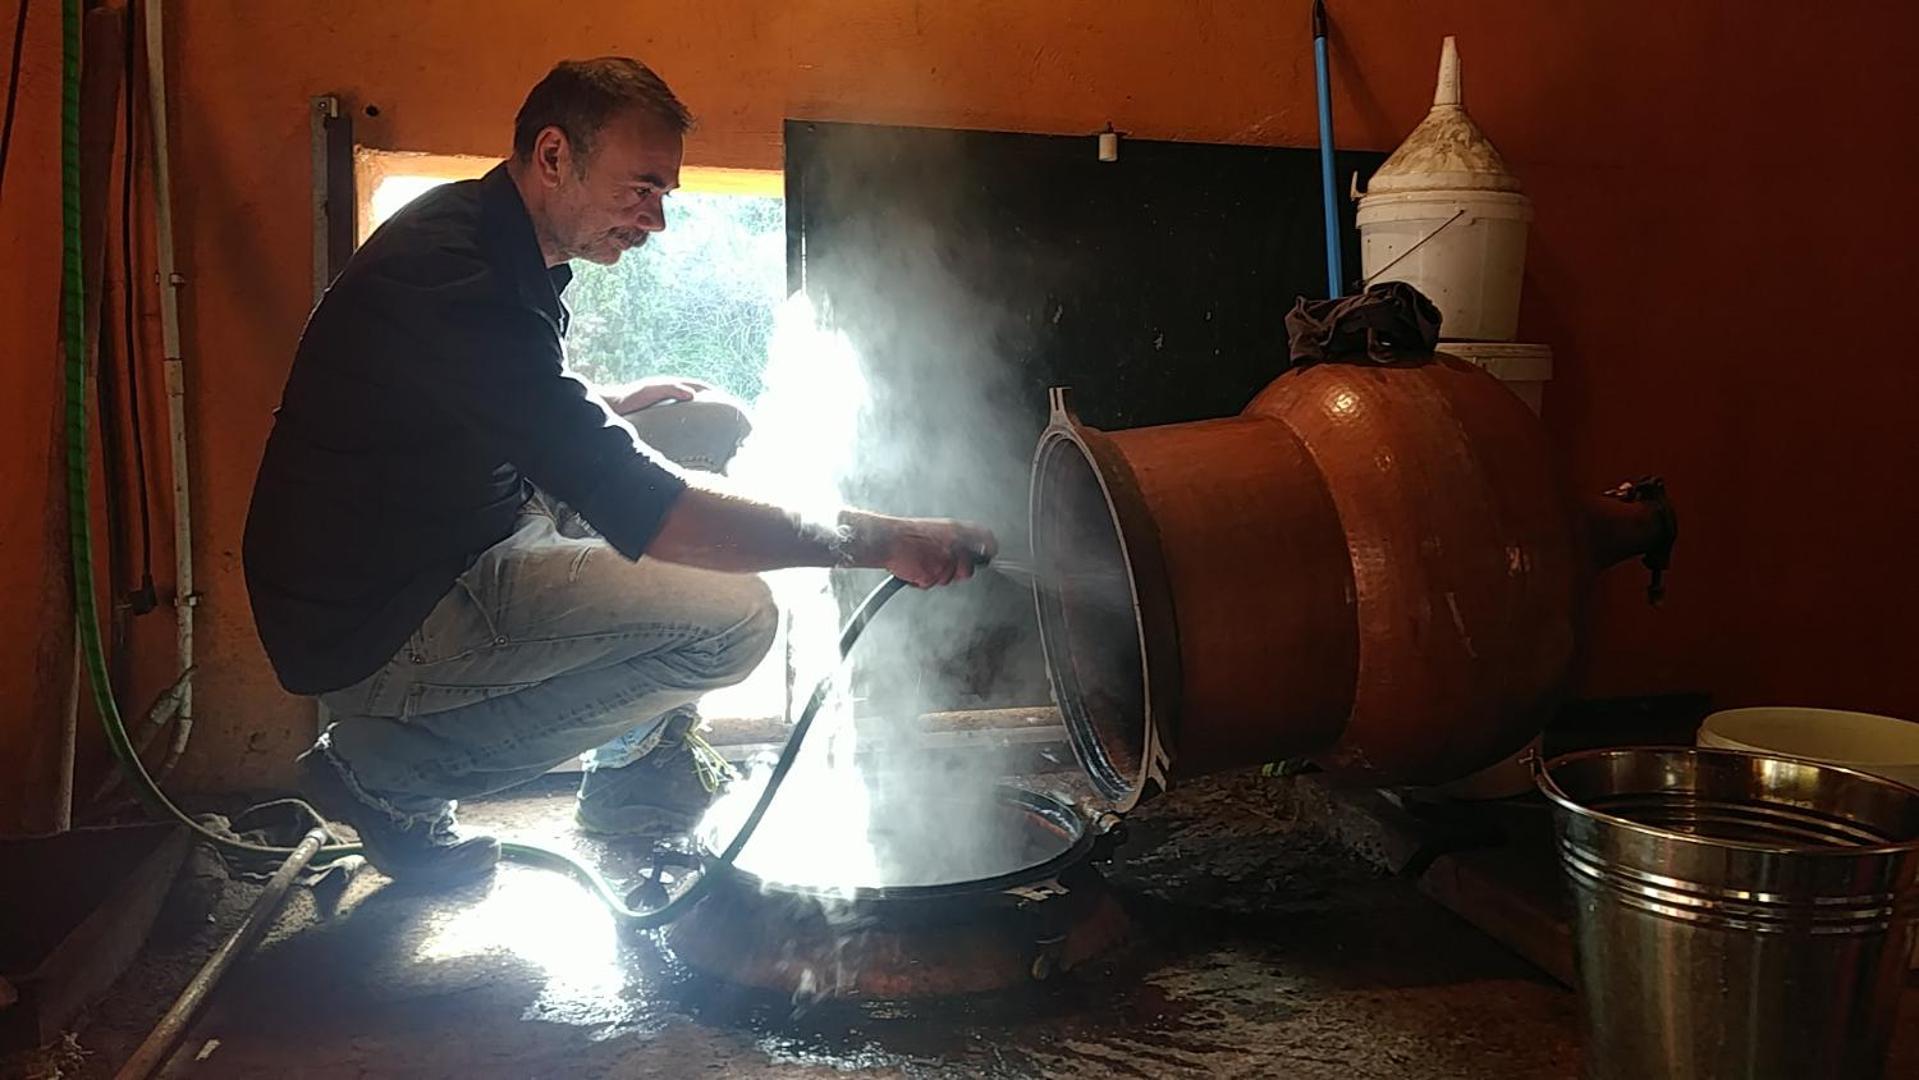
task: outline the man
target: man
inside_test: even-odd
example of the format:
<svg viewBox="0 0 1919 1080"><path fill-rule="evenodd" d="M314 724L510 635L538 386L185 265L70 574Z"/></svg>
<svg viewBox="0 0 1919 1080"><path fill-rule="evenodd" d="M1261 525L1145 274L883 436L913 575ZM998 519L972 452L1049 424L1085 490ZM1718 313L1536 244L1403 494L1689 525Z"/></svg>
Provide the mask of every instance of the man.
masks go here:
<svg viewBox="0 0 1919 1080"><path fill-rule="evenodd" d="M662 443L679 439L681 463L717 470L744 430L744 417L727 405L696 401L696 388L654 381L604 399L564 372L565 290L573 258L610 265L666 225L663 201L677 186L688 111L652 71L628 58L561 63L531 91L516 119L513 157L480 180L446 185L416 200L373 235L329 290L304 332L256 481L243 552L259 635L285 688L322 699L335 720L298 762L301 791L322 811L357 828L376 867L396 878L445 883L482 873L498 861L497 841L454 833L451 801L512 787L596 746L577 806L580 824L598 831L652 837L693 824L711 799L687 742L691 706L704 692L741 681L769 649L777 613L758 571L801 566L882 568L922 588L963 580L995 547L989 531L960 523L843 511L835 522L814 523L681 470L621 417L631 414Z"/></svg>

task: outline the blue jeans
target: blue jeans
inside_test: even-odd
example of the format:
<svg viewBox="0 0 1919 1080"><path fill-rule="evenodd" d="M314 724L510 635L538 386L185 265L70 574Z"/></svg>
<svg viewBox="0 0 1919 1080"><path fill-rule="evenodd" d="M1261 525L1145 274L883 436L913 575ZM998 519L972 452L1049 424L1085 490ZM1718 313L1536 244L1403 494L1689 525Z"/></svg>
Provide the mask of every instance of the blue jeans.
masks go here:
<svg viewBox="0 0 1919 1080"><path fill-rule="evenodd" d="M589 769L621 766L649 751L668 715L691 706L704 692L742 681L762 659L776 635L777 613L770 592L758 576L717 573L648 559L629 563L566 506L538 492L522 509L514 533L480 555L395 656L365 681L321 697L335 718L317 744L360 797L405 823L444 818L451 800L497 791L537 777L568 758L591 750ZM628 417L643 440L689 467L719 470L744 432L744 418L730 405L698 402L657 406Z"/></svg>

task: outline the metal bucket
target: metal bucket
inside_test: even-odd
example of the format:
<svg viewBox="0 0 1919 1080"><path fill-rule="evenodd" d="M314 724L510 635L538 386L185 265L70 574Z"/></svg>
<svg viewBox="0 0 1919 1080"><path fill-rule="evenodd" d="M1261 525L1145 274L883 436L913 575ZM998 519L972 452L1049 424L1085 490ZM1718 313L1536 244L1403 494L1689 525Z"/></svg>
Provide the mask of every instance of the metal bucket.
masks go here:
<svg viewBox="0 0 1919 1080"><path fill-rule="evenodd" d="M1730 751L1640 748L1593 751L1558 758L1541 767L1538 786L1553 801L1559 855L1575 900L1575 955L1585 1011L1587 1072L1594 1078L1843 1077L1854 1080L1881 1076L1919 920L1919 791L1838 766Z"/></svg>

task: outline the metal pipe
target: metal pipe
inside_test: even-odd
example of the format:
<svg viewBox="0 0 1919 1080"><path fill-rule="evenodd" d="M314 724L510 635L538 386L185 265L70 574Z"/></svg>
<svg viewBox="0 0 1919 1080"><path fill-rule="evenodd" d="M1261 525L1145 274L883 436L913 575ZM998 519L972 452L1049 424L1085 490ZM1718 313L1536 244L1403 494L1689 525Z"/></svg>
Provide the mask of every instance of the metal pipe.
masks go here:
<svg viewBox="0 0 1919 1080"><path fill-rule="evenodd" d="M328 839L323 828L317 827L308 832L274 874L242 922L206 962L139 1047L115 1075L117 1080L143 1080L159 1068L186 1032L225 973L257 943L274 918L292 882Z"/></svg>
<svg viewBox="0 0 1919 1080"><path fill-rule="evenodd" d="M186 675L194 665L193 609L197 601L193 578L184 377L178 318L178 290L185 280L177 273L172 215L164 57L163 0L147 0L144 6L146 51L152 134L152 164L156 218L156 241L163 340L163 367L171 451L175 569L174 601L179 672ZM192 687L190 680L181 686L173 743L156 779L165 779L184 753L193 727Z"/></svg>
<svg viewBox="0 0 1919 1080"><path fill-rule="evenodd" d="M83 676L83 660L79 633L76 627L70 676L60 741L55 808L54 832L66 832L72 828L80 687Z"/></svg>
<svg viewBox="0 0 1919 1080"><path fill-rule="evenodd" d="M1327 18L1323 0L1313 0L1312 17L1321 162L1322 193L1329 299L1343 296L1343 277L1340 233L1336 199L1333 122L1332 118L1327 45Z"/></svg>

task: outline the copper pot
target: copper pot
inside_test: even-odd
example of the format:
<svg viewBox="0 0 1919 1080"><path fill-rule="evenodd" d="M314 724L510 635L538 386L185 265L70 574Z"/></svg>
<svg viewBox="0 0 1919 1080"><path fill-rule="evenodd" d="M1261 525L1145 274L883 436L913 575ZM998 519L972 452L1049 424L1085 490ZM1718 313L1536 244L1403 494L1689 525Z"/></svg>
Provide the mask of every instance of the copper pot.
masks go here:
<svg viewBox="0 0 1919 1080"><path fill-rule="evenodd" d="M1236 417L1108 433L1081 425L1059 389L1035 456L1031 501L1037 602L1049 676L1081 761L1103 793L1126 809L1179 778L1301 756L1380 784L1436 784L1458 779L1508 756L1539 732L1561 694L1576 646L1577 614L1596 570L1637 554L1659 569L1676 527L1658 492L1627 487L1581 506L1555 477L1544 432L1527 407L1497 380L1467 363L1435 357L1386 365L1326 363L1284 373Z"/></svg>

